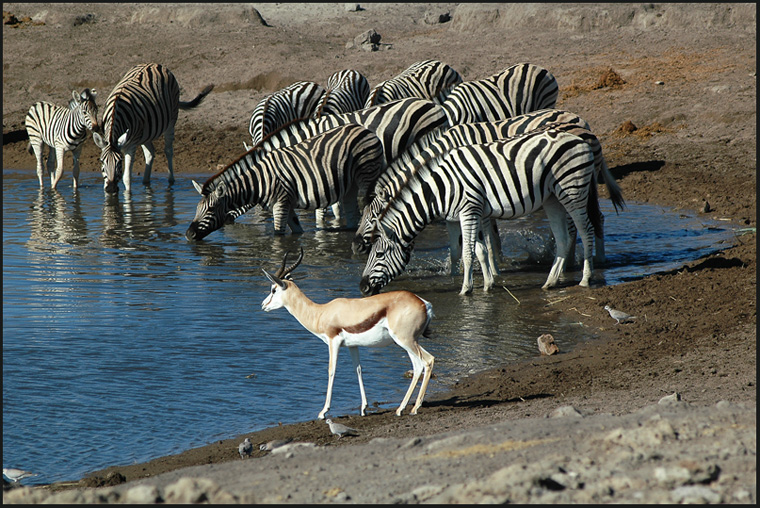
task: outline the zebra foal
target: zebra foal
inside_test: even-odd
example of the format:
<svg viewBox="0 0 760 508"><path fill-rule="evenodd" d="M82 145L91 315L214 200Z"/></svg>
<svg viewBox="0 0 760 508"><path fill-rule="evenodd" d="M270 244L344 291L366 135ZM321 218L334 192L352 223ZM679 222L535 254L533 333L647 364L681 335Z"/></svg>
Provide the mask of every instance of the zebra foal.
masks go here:
<svg viewBox="0 0 760 508"><path fill-rule="evenodd" d="M440 217L459 221L463 238L462 254L464 278L460 294L468 294L472 289L472 262L476 243L482 243L482 217L511 219L527 215L544 207L557 243L556 258L543 288L555 287L563 269L570 243L567 230L566 213L571 216L581 234L584 248L584 269L580 285L588 286L592 271L593 229L599 226L595 197L594 156L589 144L576 135L550 129L490 143L460 146L447 153L432 158L419 170L409 177L405 185L373 221L374 235L372 247L360 283L362 294L375 294L402 271L410 259L415 237L433 220ZM476 251L484 274L484 290L493 286L493 276L483 255L485 246Z"/></svg>
<svg viewBox="0 0 760 508"><path fill-rule="evenodd" d="M65 151L71 151L73 156L73 187L77 189L80 169L79 158L88 130L93 131L98 129L96 94L95 90L85 89L80 93L74 90L67 109L47 102L34 103L24 119L29 139L28 152L34 154L37 160L37 172L40 188L44 187L43 180L44 145L49 147L47 166L52 188L55 189L63 174L63 160ZM56 167L53 172L53 163Z"/></svg>
<svg viewBox="0 0 760 508"><path fill-rule="evenodd" d="M167 158L170 185L174 182L173 169L173 151L174 131L179 109L186 110L197 107L213 88L211 84L190 102L179 101L180 94L178 82L170 70L159 64L151 63L136 66L129 70L115 87L107 99L103 116L103 136L94 131L93 137L96 144L101 150L100 156L105 192L117 193L119 180L123 180L125 191L131 191L131 170L136 149L141 144L145 158L145 168L142 183L148 186L155 152L153 141L163 135L165 144L164 151Z"/></svg>
<svg viewBox="0 0 760 508"><path fill-rule="evenodd" d="M295 234L304 232L293 213L296 208L313 210L326 207L343 199L356 222L359 210L368 203L373 186L383 167L383 151L381 142L374 133L358 125L348 124L330 130L297 144L271 151L258 159L249 151L229 166L206 181L203 186L193 182L201 196L194 218L186 232L187 240L200 240L223 225L230 211L259 205L273 212L275 234L284 234L287 224Z"/></svg>

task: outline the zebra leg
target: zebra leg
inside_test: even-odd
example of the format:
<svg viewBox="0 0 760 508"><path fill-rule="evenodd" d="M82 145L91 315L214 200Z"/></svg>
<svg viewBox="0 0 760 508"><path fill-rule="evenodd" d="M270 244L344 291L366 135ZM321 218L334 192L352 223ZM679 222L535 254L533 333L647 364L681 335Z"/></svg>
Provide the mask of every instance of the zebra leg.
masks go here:
<svg viewBox="0 0 760 508"><path fill-rule="evenodd" d="M595 247L594 262L598 264L602 264L606 263L606 258L604 240L604 216L600 211L600 220L601 226L599 231L595 231Z"/></svg>
<svg viewBox="0 0 760 508"><path fill-rule="evenodd" d="M72 171L73 177L73 188L76 189L78 188L78 183L79 175L80 171L79 160L83 145L83 143L76 148L72 151L73 157L73 167Z"/></svg>
<svg viewBox="0 0 760 508"><path fill-rule="evenodd" d="M498 227L496 223L496 219L487 218L483 218L481 223L485 234L485 244L488 251L488 259L490 272L494 276L499 274L498 261L502 253L500 238L498 231Z"/></svg>
<svg viewBox="0 0 760 508"><path fill-rule="evenodd" d="M155 153L155 148L152 141L146 141L142 146L143 151L145 159L145 169L143 175L143 185L150 185L150 179Z"/></svg>
<svg viewBox="0 0 760 508"><path fill-rule="evenodd" d="M55 189L62 176L63 172L63 165L65 149L63 146L57 146L55 149L55 157L56 165L55 172L50 175L51 181L51 187ZM51 154L53 151L51 147Z"/></svg>
<svg viewBox="0 0 760 508"><path fill-rule="evenodd" d="M590 280L593 270L593 254L594 236L593 227L586 211L585 207L582 209L576 209L569 212L573 219L580 234L583 245L584 255L584 262L582 279L579 285L587 288L590 284Z"/></svg>
<svg viewBox="0 0 760 508"><path fill-rule="evenodd" d="M131 192L131 173L136 147L132 147L132 148L124 153L124 157L123 164L124 164L123 171L122 181L125 187L125 192Z"/></svg>
<svg viewBox="0 0 760 508"><path fill-rule="evenodd" d="M460 226L457 222L447 220L446 225L449 236L450 246L450 275L454 276L459 273L459 265L461 258L461 243L462 239Z"/></svg>
<svg viewBox="0 0 760 508"><path fill-rule="evenodd" d="M175 181L173 173L173 145L175 133L174 131L175 125L171 124L167 129L164 134L164 140L165 144L164 148L164 152L167 159L167 164L169 173L169 177L168 182L171 186Z"/></svg>
<svg viewBox="0 0 760 508"><path fill-rule="evenodd" d="M549 275L545 283L541 288L546 289L556 286L563 270L570 243L567 227L567 214L564 208L559 202L555 196L551 194L544 202L544 207L556 244L556 250L555 259Z"/></svg>
<svg viewBox="0 0 760 508"><path fill-rule="evenodd" d="M463 283L459 295L471 294L473 287L473 257L480 228L480 214L467 214L460 211L460 224L463 243L462 247L463 275Z"/></svg>
<svg viewBox="0 0 760 508"><path fill-rule="evenodd" d="M44 145L41 141L40 143L32 145L32 149L37 161L36 169L40 188L44 187L43 179L44 169Z"/></svg>
<svg viewBox="0 0 760 508"><path fill-rule="evenodd" d="M319 208L315 210L315 220L317 227L323 228L326 227L326 208Z"/></svg>
<svg viewBox="0 0 760 508"><path fill-rule="evenodd" d="M343 207L342 202L339 201L331 205L331 209L336 220L341 221L343 217Z"/></svg>
<svg viewBox="0 0 760 508"><path fill-rule="evenodd" d="M297 231L292 227L291 220L295 213L287 201L277 201L272 208L272 212L274 223L274 230L275 234L284 235L286 232L286 224L291 226L292 233L303 232L303 230ZM299 223L297 227L301 227ZM296 222L297 224L297 217Z"/></svg>
<svg viewBox="0 0 760 508"><path fill-rule="evenodd" d="M575 266L575 256L577 240L577 229L574 222L572 218L569 214L566 214L566 218L569 244L568 255L566 262L565 268Z"/></svg>
<svg viewBox="0 0 760 508"><path fill-rule="evenodd" d="M476 254L482 270L484 279L484 291L488 291L494 286L494 277L491 266L491 254L488 249L486 237L491 235L484 233L483 228L487 228L486 232L491 230L490 222L486 227L481 221L481 228L478 232L475 247Z"/></svg>

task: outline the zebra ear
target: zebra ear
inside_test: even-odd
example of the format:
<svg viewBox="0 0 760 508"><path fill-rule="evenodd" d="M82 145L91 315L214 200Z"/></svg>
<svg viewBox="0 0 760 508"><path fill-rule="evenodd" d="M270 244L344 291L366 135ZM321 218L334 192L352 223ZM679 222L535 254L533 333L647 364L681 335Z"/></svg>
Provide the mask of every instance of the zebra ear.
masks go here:
<svg viewBox="0 0 760 508"><path fill-rule="evenodd" d="M215 192L217 197L221 197L225 195L226 189L224 182L219 182L215 188Z"/></svg>
<svg viewBox="0 0 760 508"><path fill-rule="evenodd" d="M192 180L192 183L195 188L198 192L198 193L202 195L202 189L203 189L202 185L201 185L194 180Z"/></svg>
<svg viewBox="0 0 760 508"><path fill-rule="evenodd" d="M129 129L128 129L118 138L117 143L117 148L121 149L126 143L129 131Z"/></svg>
<svg viewBox="0 0 760 508"><path fill-rule="evenodd" d="M104 149L107 145L106 141L103 138L99 133L95 132L93 132L93 139L95 143L100 149Z"/></svg>
<svg viewBox="0 0 760 508"><path fill-rule="evenodd" d="M86 100L86 95L85 97L84 91L81 95L81 97L80 98L80 93L73 89L72 94L73 99L77 101L78 103L84 101L82 100Z"/></svg>

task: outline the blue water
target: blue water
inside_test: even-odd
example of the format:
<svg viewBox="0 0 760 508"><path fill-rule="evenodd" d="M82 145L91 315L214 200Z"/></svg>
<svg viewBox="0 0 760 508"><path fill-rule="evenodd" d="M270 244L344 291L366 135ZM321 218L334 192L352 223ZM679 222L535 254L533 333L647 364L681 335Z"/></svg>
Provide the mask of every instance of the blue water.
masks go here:
<svg viewBox="0 0 760 508"><path fill-rule="evenodd" d="M359 297L358 283L365 260L350 253L351 232L315 230L312 213L300 212L305 234L274 237L270 216L256 209L196 244L183 237L199 198L186 174L169 187L164 173L155 174L151 187L135 186L131 197L104 195L100 179L84 173L84 186L75 192L65 177L58 191L40 190L35 175L27 171L3 170L3 462L5 467L17 467L40 473L25 484L81 479L88 473L111 465L138 463L278 424L314 419L323 406L327 380L327 348L283 309L266 314L259 308L270 287L260 269L276 270L285 252L304 247L305 259L292 275L306 294L319 303L338 297ZM564 290L540 291L549 269L551 239L545 220L538 216L499 224L506 258L495 290L485 295L478 273L473 296L459 297L461 278L446 275L448 248L444 226L434 223L420 235L409 269L388 288L412 290L434 304L433 336L422 343L437 360L428 398L466 374L537 355L536 337L552 332L564 352L591 336L575 317L557 317L547 304ZM605 201L607 266L596 270L592 285L612 284L671 268L724 247L733 234L727 224L633 202L618 216ZM385 409L397 407L410 381L402 376L412 365L402 348L361 349L364 380L370 404ZM357 413L361 398L348 353L340 352L330 416ZM565 284L578 283L579 273L569 272Z"/></svg>

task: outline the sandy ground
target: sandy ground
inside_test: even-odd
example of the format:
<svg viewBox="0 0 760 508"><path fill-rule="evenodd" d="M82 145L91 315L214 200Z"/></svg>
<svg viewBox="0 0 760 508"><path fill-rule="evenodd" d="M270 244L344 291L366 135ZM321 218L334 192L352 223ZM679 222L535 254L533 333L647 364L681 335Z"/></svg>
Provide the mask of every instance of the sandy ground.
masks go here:
<svg viewBox="0 0 760 508"><path fill-rule="evenodd" d="M311 421L270 429L138 465L114 466L74 484L4 492L4 501L39 500L63 489L70 502L92 502L101 490L101 501L124 501L131 485L153 485L159 498L170 498L168 486L183 476L212 478L216 489L206 488L233 501L326 502L400 502L481 500L488 489L479 483L506 466L542 467L520 491L520 472L512 471L498 482L515 488L496 500L559 502L684 501L717 500L704 492L678 498L678 488L700 486L718 494L721 502L755 502L756 297L756 7L749 4L519 4L367 4L354 11L355 4L217 4L213 6L175 4L3 4L20 22L3 27L3 167L35 169L23 138L24 116L30 105L42 99L64 105L74 88L96 87L101 105L120 77L133 65L153 60L168 66L179 80L184 101L212 82L217 86L200 109L180 113L175 144L175 171L209 172L239 154L253 108L261 97L297 80L324 82L334 70L356 68L373 84L393 76L415 61L436 57L458 70L466 80L488 76L514 63L529 61L550 69L560 84L558 107L579 113L601 139L607 161L627 200L671 206L724 222L738 231L727 249L669 272L612 287L563 289L544 312L570 315L601 338L571 352L503 366L461 381L448 394L426 401L417 417L396 417L390 410L339 419L361 431L358 437L335 440L323 422ZM655 421L668 421L676 435L630 446L632 456L615 462L609 449L610 429L645 429ZM253 459L240 461L236 446L245 436L257 444L282 437L315 443L318 447L267 458L256 448ZM375 28L389 48L372 53L347 46L359 33ZM88 140L81 159L83 181L100 179L97 148ZM717 466L723 474L677 481L655 468L681 467L691 472ZM431 454L444 439L464 439L433 463L411 458L416 449ZM645 318L617 327L603 309L608 304ZM571 482L557 490L555 474L568 474L572 466L586 477L585 487ZM159 140L152 185L166 185L165 161ZM583 416L569 422L545 416L570 404ZM720 454L709 448L718 436L743 448ZM657 406L659 399L677 391L683 400L673 406ZM475 443L488 447L490 453L453 453ZM71 185L70 155L61 185ZM524 444L523 448L499 448L505 439ZM630 482L611 482L616 472L625 471ZM593 467L607 470L606 481L591 475ZM612 72L623 81L616 84L601 80ZM122 482L128 483L96 491L86 488ZM538 440L565 437L539 447ZM685 456L699 467L683 466ZM591 464L575 462L583 455ZM450 21L438 22L448 12Z"/></svg>

